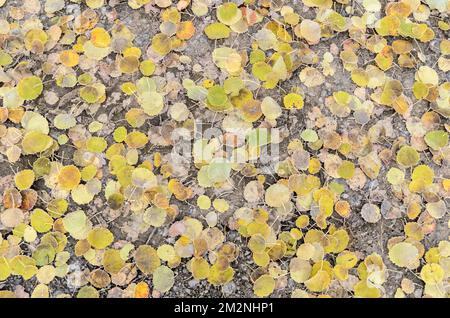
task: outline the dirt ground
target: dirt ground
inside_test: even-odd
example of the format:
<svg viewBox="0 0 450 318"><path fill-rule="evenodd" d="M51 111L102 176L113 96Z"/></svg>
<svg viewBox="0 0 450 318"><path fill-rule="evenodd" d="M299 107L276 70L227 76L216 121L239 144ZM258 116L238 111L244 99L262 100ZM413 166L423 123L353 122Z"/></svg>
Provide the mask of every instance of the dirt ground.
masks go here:
<svg viewBox="0 0 450 318"><path fill-rule="evenodd" d="M396 268L386 256L388 238L402 234L406 218L390 219L381 218L380 222L373 224L365 222L359 212L364 203L371 202L379 205L386 200L395 205L402 205L391 192L391 187L380 178L366 183L363 189L353 191L347 187L343 198L349 201L353 212L348 220L332 216L331 222L345 228L350 235L349 250L359 251L363 257L375 252L383 256L388 270L388 280L382 285L385 290L384 297L392 297L404 277L416 282L415 292L410 297L422 296L423 282L411 271ZM229 214L221 215L218 227L227 233L226 240L242 247L237 260L232 265L236 271L234 279L224 286L216 287L204 280L200 282L193 279L191 273L182 265L175 269L175 285L164 297L254 297L251 273L257 268L252 260L251 252L246 248L246 240L234 231L227 230L228 217L237 209L247 204L242 197L243 188L249 179L234 175L235 189L221 196L230 202ZM79 97L74 90L57 88L60 99L56 107L46 104L42 97L28 105L28 109L36 109L51 122L56 114L61 110L76 112L78 122L88 124L94 119L107 123L102 132L109 142L115 125L122 120L124 112L131 103L121 94L115 94L126 77L105 77L103 81L107 87L107 95L111 97L97 109L79 110ZM207 38L201 30L212 21L210 16L200 18L191 15L197 31L182 53L192 58L192 63L182 68L165 67L160 69L161 75L198 80L205 78L218 79L222 76L211 60L211 53L218 43ZM315 88L306 89L303 85L305 104L302 112L284 112L279 119L279 126L285 125L292 137L298 137L300 132L306 127L307 115L314 106L319 106L326 115L332 115L324 105L326 97L338 90L353 92L357 87L343 69L339 59L335 59L336 75L327 78L325 84ZM147 12L143 9L131 10L125 1L109 1L109 5L98 10L101 14L101 25L107 30L113 23L106 18L109 11L116 10L118 19L125 23L136 36L134 44L145 52L159 27L158 8ZM132 216L129 212L113 213L105 205L105 199L102 193L84 209L94 224L107 224L118 240L130 238L130 231L123 231L124 227L131 226ZM432 15L427 23L436 33L436 38L429 43L416 43L427 56L427 65L434 65L439 57L439 40L448 36L437 28L437 17ZM400 119L391 108L378 107L366 125L367 129L381 119L390 120L397 136L407 134L405 121ZM30 166L29 158L25 157L13 165L4 160L0 164L0 193L13 182L11 173ZM138 235L135 244L149 243L154 246L164 243L174 243L174 239L167 239L167 227L161 227ZM302 87L297 72L275 90L259 90L258 97L270 96L279 101L291 87ZM449 213L439 221L437 230L424 238L423 245L428 249L450 235L447 225ZM35 278L25 282L17 276L13 276L0 283L0 290L14 290L18 288L30 292L37 283ZM221 41L224 46L250 50L252 30L240 35L233 33L229 39ZM390 68L387 74L401 81L405 87L412 87L416 70L397 67ZM49 286L53 296L59 293L75 294L77 290L70 287L66 278L56 278ZM328 51L332 42L340 48L347 35L342 34L316 44L313 49L321 56ZM193 103L180 93L177 100L187 103L196 118L208 118L211 113L197 108ZM313 9L305 7L300 1L282 1L287 5L299 10L304 18L314 17ZM275 291L270 297L288 297L297 284L287 276L286 287ZM338 132L348 131L360 125L351 120L336 118ZM67 146L62 146L57 153L63 163L68 163L74 150ZM179 219L186 215L195 216L200 213L190 206L179 204L180 211ZM74 14L85 8L85 4L69 3L64 10L66 14ZM73 257L67 262L77 268L93 268L80 258ZM434 167L436 175L450 178L450 169L446 165ZM421 101L414 105L413 114L421 115L429 106L427 102ZM151 125L165 119L161 117L153 119L139 129L147 132ZM163 153L171 149L163 146L148 147L149 154L157 150ZM337 297L348 297L350 293L341 288L334 288ZM281 229L293 224L295 218L285 221L276 221ZM205 73L194 72L191 66L197 63L204 67ZM38 182L34 187L45 198L45 186ZM375 57L367 52L359 61L367 62ZM344 6L336 3L335 10L345 16ZM132 282L146 281L146 277L139 273ZM66 250L73 251L74 241L70 238ZM100 65L106 68L112 60L108 57ZM49 18L42 16L45 29L49 26ZM8 1L8 6L14 6L21 1ZM5 5L0 10L0 18L5 16ZM100 290L101 296L107 297L107 290ZM443 77L450 81L450 74L441 73ZM447 14L440 14L439 19L448 19ZM386 167L382 167L380 175L386 174ZM32 57L37 64L40 57ZM288 154L281 151L281 159ZM213 194L213 190L208 190L207 194ZM217 5L222 1L212 1ZM3 235L7 232L0 228ZM288 262L282 266L288 268Z"/></svg>

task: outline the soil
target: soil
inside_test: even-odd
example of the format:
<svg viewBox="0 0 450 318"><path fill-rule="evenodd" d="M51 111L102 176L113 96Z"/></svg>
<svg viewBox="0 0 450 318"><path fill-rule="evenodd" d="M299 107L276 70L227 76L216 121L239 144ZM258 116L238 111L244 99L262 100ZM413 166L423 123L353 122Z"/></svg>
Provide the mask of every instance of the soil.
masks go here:
<svg viewBox="0 0 450 318"><path fill-rule="evenodd" d="M345 228L351 236L349 250L358 251L364 257L374 252L384 255L384 261L388 268L388 281L383 285L385 297L392 297L399 286L402 278L406 277L416 282L416 292L409 297L418 297L422 295L423 282L411 271L400 269L392 264L386 256L388 238L401 235L406 218L390 219L383 218L376 224L365 223L359 212L363 204L370 201L380 203L385 198L397 202L384 178L366 182L365 188L355 191L346 187L345 198L351 203L352 216L345 220L339 217L333 217L332 222ZM227 232L226 240L241 247L239 258L232 264L236 272L233 280L224 286L216 287L205 281L197 282L183 264L175 269L175 285L162 297L254 297L250 275L258 267L253 263L250 251L246 247L246 239L233 231L226 230L229 212L220 216L219 227ZM325 98L338 90L353 92L357 87L351 80L348 72L344 71L339 58L335 58L336 75L327 78L325 84L308 90L298 79L299 70L289 79L273 90L259 90L257 97L271 96L278 101L293 87L302 87L305 97L305 106L301 112L284 112L279 121L279 126L286 126L292 139L298 138L301 131L306 128L309 112L317 105L326 116L333 116L325 106ZM75 90L57 88L52 88L61 98L56 107L44 102L43 97L27 105L28 110L38 110L51 122L57 113L62 110L76 112L78 122L88 124L94 119L105 122L107 128L102 131L111 143L111 131L123 118L125 111L132 106L121 94L109 99L98 109L79 110L80 100ZM201 18L192 16L197 32L181 53L190 57L193 65L197 63L204 67L204 73L194 73L190 67L183 69L165 68L163 76L173 76L180 79L191 78L198 81L204 78L218 79L221 75L219 70L213 65L210 57L213 50L219 44L249 51L252 31L239 35L234 34L229 39L219 42L208 39L201 30L212 21L210 16ZM118 19L128 26L135 35L134 45L146 52L153 35L159 32L159 9L154 8L145 13L145 9L132 10L125 1L109 1L109 5L97 10L101 17L99 24L107 29L113 25L106 14L116 11ZM112 218L109 209L105 207L105 198L101 193L92 204L82 207L94 224L108 224L117 240L129 238L123 227L130 219L130 213L123 213L116 218ZM432 15L427 23L436 33L436 39L428 43L415 43L415 49L426 53L426 65L435 65L439 55L439 40L447 37L437 26L437 16ZM392 109L377 106L377 110L366 125L367 129L380 120L390 118L396 135L408 135L404 120L398 117ZM10 164L4 158L0 164L0 194L12 181L12 172L30 166L30 157L24 156L18 163ZM235 189L220 195L229 201L231 212L247 204L242 197L243 187L250 180L234 175ZM173 243L167 236L167 226L155 230L151 229L137 237L136 245L147 243L157 246L163 243ZM0 283L0 290L12 290L23 289L29 293L37 285L36 278L25 282L17 276L13 276ZM423 240L426 250L449 236L447 212L445 219L439 221L437 230ZM401 81L405 87L412 87L415 70L397 67L388 70L387 74ZM64 293L72 296L77 290L70 287L66 278L57 278L49 285L52 297ZM345 33L312 46L319 56L328 51L332 42L340 48L349 36ZM114 96L114 92L120 92L120 84L128 80L122 76L120 78L106 77L107 96ZM287 278L286 287L275 291L270 297L290 297L290 293L300 285ZM348 118L335 118L338 132L349 131L360 125ZM196 118L203 118L209 114L193 104L180 92L176 100L187 103ZM306 7L299 1L283 1L301 12L302 18L314 17L314 11ZM73 153L73 148L63 145L56 154L62 162L67 164ZM195 208L178 202L180 213L177 219L181 219L186 215L199 215ZM85 4L67 3L64 14L76 14L85 9ZM413 114L420 115L431 107L427 102L419 102L414 105ZM82 269L93 268L80 258L72 257L68 263ZM0 10L0 18L6 18L8 7L21 5L21 1L8 1ZM450 177L449 166L434 167L436 175ZM139 129L144 132L165 118L154 118ZM359 62L364 64L373 59L374 55L367 53L359 57ZM37 64L45 61L45 56L24 56L23 59L33 59ZM34 187L45 198L46 187L39 181ZM336 287L336 296L349 297L352 293ZM153 146L148 151L168 152L171 147ZM151 281L148 277L138 274L132 282ZM50 25L50 19L43 14L39 17L47 29ZM295 220L295 216L287 221L278 221L281 228L286 227ZM343 6L336 3L335 10L346 16ZM74 241L70 238L67 250L73 254ZM106 65L113 62L110 55L102 62ZM441 72L439 78L450 80L450 76ZM100 296L107 297L107 290L102 290ZM439 19L449 18L446 14L440 14ZM357 12L359 4L351 1ZM383 167L379 175L384 175L387 169ZM195 176L195 169L191 170L189 176ZM285 262L282 268L287 268L289 264ZM222 1L212 1L216 5ZM8 233L0 228L2 234ZM70 209L76 208L71 204Z"/></svg>

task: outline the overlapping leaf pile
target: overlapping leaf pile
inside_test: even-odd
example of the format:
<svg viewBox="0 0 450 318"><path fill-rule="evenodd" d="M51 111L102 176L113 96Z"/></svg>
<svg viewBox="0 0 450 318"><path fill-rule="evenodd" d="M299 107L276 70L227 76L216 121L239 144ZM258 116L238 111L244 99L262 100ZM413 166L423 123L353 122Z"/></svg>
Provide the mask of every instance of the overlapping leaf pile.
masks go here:
<svg viewBox="0 0 450 318"><path fill-rule="evenodd" d="M450 84L449 2L445 0L404 0L388 2L376 0L306 0L298 1L240 0L229 2L210 0L27 0L19 1L1 0L0 23L0 151L1 155L0 262L0 297L136 297L193 296L189 289L219 290L229 296L356 297L444 297L449 295L450 255L448 204L450 196L449 144ZM221 129L220 136L194 136L200 123ZM192 155L188 159L172 151L182 141L192 142ZM279 150L265 166L259 161L263 152L275 144Z"/></svg>

